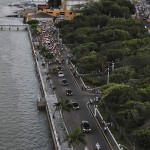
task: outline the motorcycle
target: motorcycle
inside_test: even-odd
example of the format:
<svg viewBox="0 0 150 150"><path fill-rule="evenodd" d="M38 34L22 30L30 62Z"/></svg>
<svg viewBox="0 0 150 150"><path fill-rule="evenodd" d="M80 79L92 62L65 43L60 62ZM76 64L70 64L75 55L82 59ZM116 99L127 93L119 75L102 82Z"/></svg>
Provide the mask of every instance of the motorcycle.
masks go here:
<svg viewBox="0 0 150 150"><path fill-rule="evenodd" d="M96 143L95 148L95 150L100 150L101 148L100 144L98 143Z"/></svg>

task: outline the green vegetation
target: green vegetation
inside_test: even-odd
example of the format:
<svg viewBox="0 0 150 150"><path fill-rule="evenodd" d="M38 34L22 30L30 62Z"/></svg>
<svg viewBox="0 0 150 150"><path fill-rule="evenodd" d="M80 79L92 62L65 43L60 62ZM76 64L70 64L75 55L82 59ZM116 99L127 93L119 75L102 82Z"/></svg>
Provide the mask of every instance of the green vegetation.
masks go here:
<svg viewBox="0 0 150 150"><path fill-rule="evenodd" d="M27 24L33 25L34 23L34 25L39 23L39 21L37 20L31 20L27 22L29 23Z"/></svg>
<svg viewBox="0 0 150 150"><path fill-rule="evenodd" d="M82 14L71 21L62 21L56 25L60 28L64 44L71 45L69 48L74 57L73 62L76 66L79 73L87 74L102 71L103 76L99 78L88 77L83 80L94 86L100 86L100 89L103 93L101 105L107 113L109 117L114 123L122 137L127 137L129 141L136 144L136 149L148 150L150 140L150 116L150 50L149 52L150 42L149 35L146 29L145 30L143 20L130 17L135 13L134 5L130 1L124 0L102 0L99 2L88 3L84 8L77 10ZM106 83L106 77L107 73L104 71L109 67L110 69L110 84L105 85ZM114 71L111 71L111 63L108 62L115 62L115 67Z"/></svg>
<svg viewBox="0 0 150 150"><path fill-rule="evenodd" d="M61 5L61 0L48 0L48 4L50 7L50 8L54 9L55 8L59 8Z"/></svg>
<svg viewBox="0 0 150 150"><path fill-rule="evenodd" d="M48 61L52 61L54 57L53 54L51 54L47 48L39 46L39 48L38 46L39 52L41 55L42 56Z"/></svg>
<svg viewBox="0 0 150 150"><path fill-rule="evenodd" d="M69 145L70 146L74 144L80 144L78 143L86 144L85 135L82 131L81 128L76 128L76 129L71 132L72 133L67 134L65 141L68 141Z"/></svg>
<svg viewBox="0 0 150 150"><path fill-rule="evenodd" d="M58 103L54 103L54 105L53 105L55 108L55 110L67 111L70 112L72 108L72 103L71 105L70 100L66 99L65 100L62 96L61 99Z"/></svg>
<svg viewBox="0 0 150 150"><path fill-rule="evenodd" d="M39 21L37 20L31 20L27 22L31 27L32 29L32 36L36 36L39 32L38 29L38 25Z"/></svg>

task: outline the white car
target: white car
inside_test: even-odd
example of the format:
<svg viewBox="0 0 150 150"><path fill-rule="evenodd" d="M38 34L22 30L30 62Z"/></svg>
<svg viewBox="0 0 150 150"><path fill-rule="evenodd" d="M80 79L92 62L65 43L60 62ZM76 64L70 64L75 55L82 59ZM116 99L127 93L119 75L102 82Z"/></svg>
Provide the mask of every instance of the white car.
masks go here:
<svg viewBox="0 0 150 150"><path fill-rule="evenodd" d="M64 77L64 75L63 71L59 71L58 73L58 77Z"/></svg>

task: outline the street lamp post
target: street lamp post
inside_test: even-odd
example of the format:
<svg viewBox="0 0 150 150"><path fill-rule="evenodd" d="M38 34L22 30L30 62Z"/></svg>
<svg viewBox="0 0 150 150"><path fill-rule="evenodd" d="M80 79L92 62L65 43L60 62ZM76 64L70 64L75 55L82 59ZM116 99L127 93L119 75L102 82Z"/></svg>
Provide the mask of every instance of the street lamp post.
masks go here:
<svg viewBox="0 0 150 150"><path fill-rule="evenodd" d="M106 70L108 71L107 78L107 84L109 84L109 80L110 76L109 72L109 68Z"/></svg>
<svg viewBox="0 0 150 150"><path fill-rule="evenodd" d="M114 66L115 64L116 63L112 62L112 73L114 70Z"/></svg>

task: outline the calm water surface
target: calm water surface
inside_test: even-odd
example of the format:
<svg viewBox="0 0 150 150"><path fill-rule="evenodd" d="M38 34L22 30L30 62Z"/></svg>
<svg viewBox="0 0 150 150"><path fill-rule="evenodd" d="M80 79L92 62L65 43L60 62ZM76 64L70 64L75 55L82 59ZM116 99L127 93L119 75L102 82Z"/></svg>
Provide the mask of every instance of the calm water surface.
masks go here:
<svg viewBox="0 0 150 150"><path fill-rule="evenodd" d="M37 97L39 93L39 87L34 67L34 62L32 56L30 43L28 37L28 33L25 31L0 31L0 150L52 150L52 142L48 125L47 117L45 112L39 112L37 108ZM13 18L9 18L3 17L15 11L18 8L6 6L10 3L15 2L10 0L0 0L0 24L22 24L22 19Z"/></svg>

